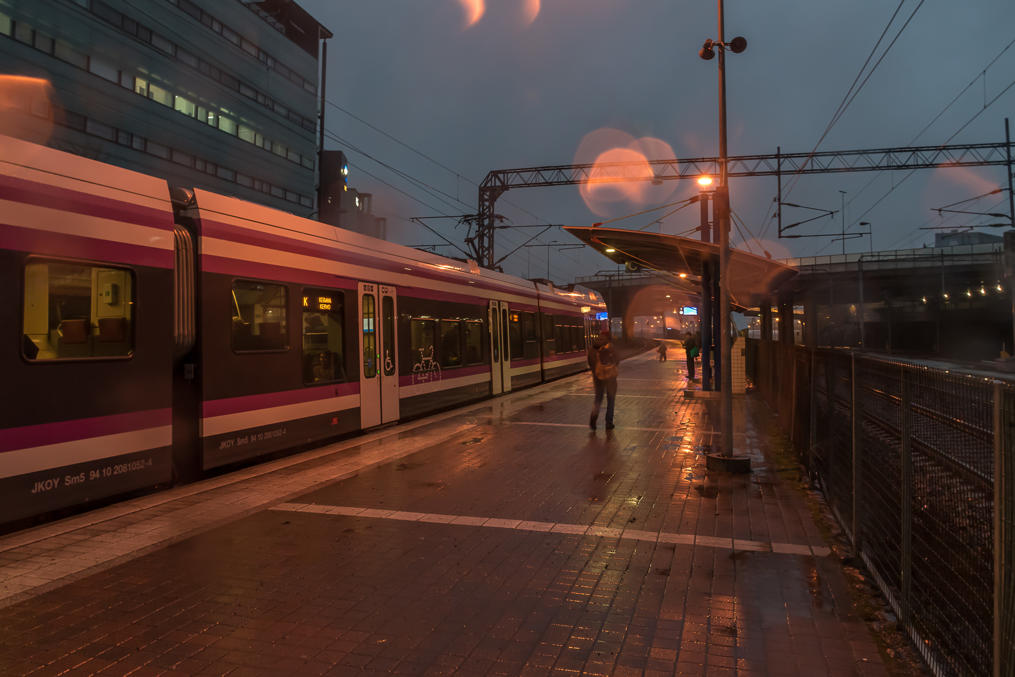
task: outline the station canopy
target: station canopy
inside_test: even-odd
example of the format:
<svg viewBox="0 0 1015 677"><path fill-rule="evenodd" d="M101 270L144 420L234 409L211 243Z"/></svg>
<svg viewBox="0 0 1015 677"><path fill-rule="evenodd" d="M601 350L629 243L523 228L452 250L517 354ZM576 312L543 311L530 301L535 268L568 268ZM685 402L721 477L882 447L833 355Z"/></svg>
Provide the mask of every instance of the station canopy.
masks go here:
<svg viewBox="0 0 1015 677"><path fill-rule="evenodd" d="M563 227L566 231L616 263L646 269L650 269L678 276L684 273L688 276L680 282L693 283L700 279L706 262L719 262L719 244L659 233L597 227ZM732 305L742 308L756 307L762 303L798 274L796 269L773 260L736 249L731 249L728 271L728 286ZM694 285L696 291L700 297L700 286Z"/></svg>

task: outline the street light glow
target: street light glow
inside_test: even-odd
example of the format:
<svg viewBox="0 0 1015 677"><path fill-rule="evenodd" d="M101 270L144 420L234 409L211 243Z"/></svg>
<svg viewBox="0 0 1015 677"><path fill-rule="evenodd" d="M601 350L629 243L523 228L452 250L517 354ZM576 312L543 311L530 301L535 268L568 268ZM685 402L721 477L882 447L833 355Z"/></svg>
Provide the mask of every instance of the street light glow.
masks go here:
<svg viewBox="0 0 1015 677"><path fill-rule="evenodd" d="M603 251L608 254L615 253L617 249L613 248L607 248Z"/></svg>
<svg viewBox="0 0 1015 677"><path fill-rule="evenodd" d="M712 185L713 181L712 176L705 175L698 178L697 181L698 185L702 187L707 187Z"/></svg>
<svg viewBox="0 0 1015 677"><path fill-rule="evenodd" d="M689 274L683 272L679 273L679 275L680 278L685 279L689 276L687 275Z"/></svg>

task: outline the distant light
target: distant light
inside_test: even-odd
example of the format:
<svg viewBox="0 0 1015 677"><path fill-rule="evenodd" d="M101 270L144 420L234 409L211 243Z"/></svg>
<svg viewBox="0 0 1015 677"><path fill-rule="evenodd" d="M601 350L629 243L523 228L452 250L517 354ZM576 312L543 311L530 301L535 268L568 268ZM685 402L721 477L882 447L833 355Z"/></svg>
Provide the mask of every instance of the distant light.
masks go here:
<svg viewBox="0 0 1015 677"><path fill-rule="evenodd" d="M607 248L603 251L608 254L611 254L616 252L616 249L614 248Z"/></svg>
<svg viewBox="0 0 1015 677"><path fill-rule="evenodd" d="M680 273L679 272L679 277L683 279L687 278L687 273L682 273L684 272Z"/></svg>
<svg viewBox="0 0 1015 677"><path fill-rule="evenodd" d="M985 296L987 293L986 288L983 286L981 286L979 291L982 296Z"/></svg>
<svg viewBox="0 0 1015 677"><path fill-rule="evenodd" d="M972 291L968 289L966 291L966 296L968 297L972 297Z"/></svg>
<svg viewBox="0 0 1015 677"><path fill-rule="evenodd" d="M348 165L343 165L342 169L341 170L341 174L344 176L348 176L349 172L349 170Z"/></svg>
<svg viewBox="0 0 1015 677"><path fill-rule="evenodd" d="M712 176L705 175L698 178L697 181L698 185L702 187L706 187L712 185L713 181Z"/></svg>
<svg viewBox="0 0 1015 677"><path fill-rule="evenodd" d="M667 294L666 296L665 294L665 298L669 299L670 297L671 299L671 295Z"/></svg>
<svg viewBox="0 0 1015 677"><path fill-rule="evenodd" d="M950 299L950 295L947 292L943 294L944 301L945 299L946 301Z"/></svg>
<svg viewBox="0 0 1015 677"><path fill-rule="evenodd" d="M999 293L1003 292L1003 287L1000 282L996 285L996 289Z"/></svg>
<svg viewBox="0 0 1015 677"><path fill-rule="evenodd" d="M922 299L922 303L926 304L928 301L926 296L923 296Z"/></svg>

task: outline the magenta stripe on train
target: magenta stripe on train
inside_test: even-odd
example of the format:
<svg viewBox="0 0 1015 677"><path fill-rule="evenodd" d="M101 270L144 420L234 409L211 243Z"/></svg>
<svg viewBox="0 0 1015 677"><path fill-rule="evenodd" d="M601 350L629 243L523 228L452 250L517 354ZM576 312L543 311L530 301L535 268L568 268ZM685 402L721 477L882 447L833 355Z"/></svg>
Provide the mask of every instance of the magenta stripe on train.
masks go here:
<svg viewBox="0 0 1015 677"><path fill-rule="evenodd" d="M4 429L0 431L0 452L29 448L157 427L171 425L172 421L172 410L167 408L96 417L78 419Z"/></svg>
<svg viewBox="0 0 1015 677"><path fill-rule="evenodd" d="M36 255L103 261L114 263L161 268L172 268L174 264L174 254L172 250L124 243L21 227L0 222L0 249L4 249L29 252Z"/></svg>
<svg viewBox="0 0 1015 677"><path fill-rule="evenodd" d="M350 383L343 383L292 390L205 401L202 408L202 414L205 418L309 402L359 393L359 381Z"/></svg>
<svg viewBox="0 0 1015 677"><path fill-rule="evenodd" d="M164 200L166 205L164 209L148 207L110 198L106 198L55 186L9 176L0 176L0 198L53 209L58 209L74 213L156 228L171 230L173 226L172 213L170 209L168 189L165 195L148 197Z"/></svg>

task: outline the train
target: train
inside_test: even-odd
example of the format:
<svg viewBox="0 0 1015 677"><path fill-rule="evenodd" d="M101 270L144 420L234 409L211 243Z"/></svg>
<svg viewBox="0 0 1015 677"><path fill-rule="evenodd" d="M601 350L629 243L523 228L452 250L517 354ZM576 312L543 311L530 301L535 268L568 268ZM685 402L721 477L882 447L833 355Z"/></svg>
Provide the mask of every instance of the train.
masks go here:
<svg viewBox="0 0 1015 677"><path fill-rule="evenodd" d="M0 526L21 525L196 479L323 442L587 370L587 347L606 308L602 297L592 290L523 279L480 267L474 261L442 257L199 188L172 185L166 180L10 137L0 137L0 373L4 374L0 415Z"/></svg>

